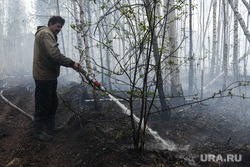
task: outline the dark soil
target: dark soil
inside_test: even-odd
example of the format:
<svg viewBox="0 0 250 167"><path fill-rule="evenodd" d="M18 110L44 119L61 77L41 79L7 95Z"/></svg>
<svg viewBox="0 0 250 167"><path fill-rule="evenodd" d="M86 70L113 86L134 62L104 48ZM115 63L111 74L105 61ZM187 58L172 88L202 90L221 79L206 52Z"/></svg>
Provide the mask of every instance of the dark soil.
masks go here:
<svg viewBox="0 0 250 167"><path fill-rule="evenodd" d="M41 142L35 139L33 125L31 120L12 107L0 97L0 162L1 166L66 166L64 167L79 166L89 167L100 166L106 167L113 166L125 167L144 166L242 166L250 166L250 122L249 109L245 111L245 108L249 108L248 103L239 102L239 99L224 99L216 108L213 104L215 100L208 105L196 105L192 107L188 106L181 110L174 111L170 121L162 121L159 114L152 115L150 119L149 125L153 130L157 130L160 136L175 143L179 149L173 151L157 149L157 141L154 141L152 137L148 138L145 148L145 152L141 153L133 149L133 142L131 134L126 132L131 129L129 117L120 112L121 109L113 102L109 101L102 101L102 108L96 111L92 101L83 101L91 97L81 95L86 93L83 85L76 83L59 82L58 92L60 96L57 114L57 122L58 126L65 126L65 131L54 136L53 142ZM34 106L34 84L31 77L26 76L18 78L6 78L0 81L0 90L10 87L2 93L11 102L29 114L33 116ZM242 155L242 160L239 162L200 162L200 154L205 155L210 153L216 155L220 154L224 157L228 154L233 154ZM120 133L125 134L117 137Z"/></svg>

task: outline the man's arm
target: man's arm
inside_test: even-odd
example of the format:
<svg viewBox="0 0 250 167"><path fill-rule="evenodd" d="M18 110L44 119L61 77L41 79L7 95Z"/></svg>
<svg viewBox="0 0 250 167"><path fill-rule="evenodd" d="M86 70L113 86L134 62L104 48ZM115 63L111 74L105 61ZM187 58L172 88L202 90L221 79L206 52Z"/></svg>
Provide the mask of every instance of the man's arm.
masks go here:
<svg viewBox="0 0 250 167"><path fill-rule="evenodd" d="M45 32L41 35L43 36L42 39L41 44L42 44L44 49L49 57L54 61L59 64L66 67L70 67L74 68L75 64L75 62L71 59L63 55L60 51L58 47L58 44L54 40L50 33Z"/></svg>

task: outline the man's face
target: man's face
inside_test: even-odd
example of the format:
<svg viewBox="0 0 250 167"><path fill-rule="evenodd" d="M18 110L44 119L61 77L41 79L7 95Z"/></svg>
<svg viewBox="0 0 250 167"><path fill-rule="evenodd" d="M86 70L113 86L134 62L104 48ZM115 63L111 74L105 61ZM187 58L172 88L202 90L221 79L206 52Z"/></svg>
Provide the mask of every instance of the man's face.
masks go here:
<svg viewBox="0 0 250 167"><path fill-rule="evenodd" d="M58 21L57 23L53 25L50 23L49 26L50 30L56 35L61 31L62 25L62 23L61 25Z"/></svg>

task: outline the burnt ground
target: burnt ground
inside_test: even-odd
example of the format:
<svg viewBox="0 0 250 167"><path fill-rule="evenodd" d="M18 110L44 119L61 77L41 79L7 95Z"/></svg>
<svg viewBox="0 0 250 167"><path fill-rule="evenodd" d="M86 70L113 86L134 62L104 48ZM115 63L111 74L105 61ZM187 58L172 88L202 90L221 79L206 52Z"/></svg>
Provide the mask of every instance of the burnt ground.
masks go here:
<svg viewBox="0 0 250 167"><path fill-rule="evenodd" d="M185 108L173 111L171 120L167 121L162 121L159 114L155 114L150 117L149 125L153 130L157 130L160 136L175 143L177 149L172 151L159 149L161 144L154 140L149 136L143 154L139 153L133 149L133 142L131 134L126 132L131 129L129 122L129 118L120 112L120 108L110 101L102 101L102 109L98 111L94 109L93 102L85 101L89 97L81 97L84 92L83 86L76 83L63 83L58 88L58 92L63 99L59 98L59 105L57 113L57 120L58 126L65 126L65 131L54 136L53 142L41 142L35 139L32 121L17 110L12 107L0 98L0 166L7 166L71 166L105 166L103 167L114 166L130 167L137 166L241 166L245 167L250 166L250 122L249 99L241 100L238 98L226 98L222 101L215 99L205 103L191 106L185 106ZM22 77L10 77L0 80L0 90L10 87L2 93L11 102L29 114L33 115L34 103L34 84L31 77L26 76ZM204 156L208 154L222 155L223 159L229 154L232 155L242 156L241 162L201 162L200 154ZM124 134L117 138L120 133Z"/></svg>

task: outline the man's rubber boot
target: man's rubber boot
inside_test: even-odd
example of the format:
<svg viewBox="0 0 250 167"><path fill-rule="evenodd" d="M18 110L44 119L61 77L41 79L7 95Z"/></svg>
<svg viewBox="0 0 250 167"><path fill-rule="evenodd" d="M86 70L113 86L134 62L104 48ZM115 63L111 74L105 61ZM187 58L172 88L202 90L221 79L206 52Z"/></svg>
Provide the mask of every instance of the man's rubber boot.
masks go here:
<svg viewBox="0 0 250 167"><path fill-rule="evenodd" d="M45 123L46 127L46 130L47 134L51 135L63 132L65 129L64 127L55 127L55 119L53 118L49 118L51 119L46 120L46 125Z"/></svg>
<svg viewBox="0 0 250 167"><path fill-rule="evenodd" d="M44 131L43 131L40 133L35 135L37 139L38 139L43 142L46 142L54 140L53 139L53 137L49 135Z"/></svg>
<svg viewBox="0 0 250 167"><path fill-rule="evenodd" d="M39 140L43 142L52 141L53 139L53 137L47 134L44 130L45 124L43 120L36 119L35 121L34 119L34 121L35 137Z"/></svg>
<svg viewBox="0 0 250 167"><path fill-rule="evenodd" d="M58 128L50 129L51 130L47 131L47 134L51 135L60 133L64 131L66 129L63 127L56 127Z"/></svg>

